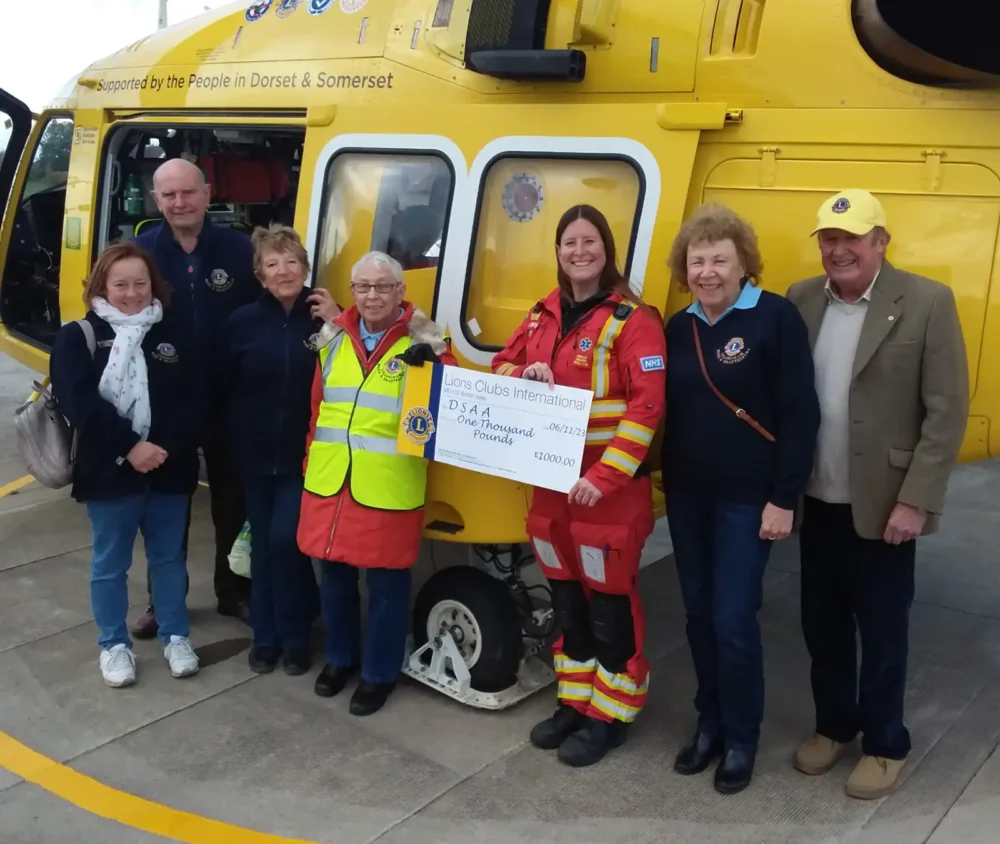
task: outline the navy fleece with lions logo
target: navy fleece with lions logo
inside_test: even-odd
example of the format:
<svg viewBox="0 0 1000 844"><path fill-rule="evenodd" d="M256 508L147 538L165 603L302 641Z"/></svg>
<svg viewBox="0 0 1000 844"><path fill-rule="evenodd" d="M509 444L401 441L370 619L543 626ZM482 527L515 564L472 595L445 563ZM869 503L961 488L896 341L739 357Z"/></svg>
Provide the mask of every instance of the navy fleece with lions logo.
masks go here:
<svg viewBox="0 0 1000 844"><path fill-rule="evenodd" d="M201 366L209 405L206 409L209 418L214 418L221 408L216 406L221 394L219 388L225 377L223 340L227 319L237 308L255 301L260 296L261 286L253 273L253 248L250 238L242 232L214 225L206 218L196 249L188 255L177 243L169 227L163 222L136 238L136 243L149 252L172 290L171 310L193 343L193 351Z"/></svg>
<svg viewBox="0 0 1000 844"><path fill-rule="evenodd" d="M769 501L784 509L794 509L811 471L819 422L819 408L807 330L795 306L783 297L746 284L736 304L712 325L707 324L697 304L672 316L666 325L667 355L667 411L662 470L666 484L733 502L763 505ZM742 408L778 440L772 444L748 424L738 421L706 383L697 355L693 330L697 325L707 371L715 386L735 405Z"/></svg>

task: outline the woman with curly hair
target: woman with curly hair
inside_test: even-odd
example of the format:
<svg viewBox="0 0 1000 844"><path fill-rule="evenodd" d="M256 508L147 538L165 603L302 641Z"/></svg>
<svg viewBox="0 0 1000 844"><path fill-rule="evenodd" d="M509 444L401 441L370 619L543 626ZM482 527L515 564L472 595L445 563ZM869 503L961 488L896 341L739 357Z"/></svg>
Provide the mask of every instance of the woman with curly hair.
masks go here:
<svg viewBox="0 0 1000 844"><path fill-rule="evenodd" d="M699 715L697 731L675 760L675 770L683 774L698 774L719 756L714 785L722 794L743 790L751 780L764 707L764 680L761 638L757 615L762 603L762 580L773 542L791 533L794 511L811 472L820 417L807 329L797 309L783 297L760 289L762 262L753 228L727 207L711 205L698 209L677 234L668 263L674 281L693 294L694 302L667 321L667 419L661 452L668 518L687 618L687 633L698 683L695 705Z"/></svg>

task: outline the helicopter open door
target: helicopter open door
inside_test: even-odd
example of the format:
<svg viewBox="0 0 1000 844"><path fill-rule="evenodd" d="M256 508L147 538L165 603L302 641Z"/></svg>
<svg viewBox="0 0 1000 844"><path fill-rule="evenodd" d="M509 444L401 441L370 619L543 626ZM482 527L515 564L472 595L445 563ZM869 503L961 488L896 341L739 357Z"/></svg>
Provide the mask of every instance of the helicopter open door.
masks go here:
<svg viewBox="0 0 1000 844"><path fill-rule="evenodd" d="M44 372L48 369L47 355L53 338L60 327L59 282L64 240L67 249L81 249L82 222L78 217L72 226L66 227L66 199L69 188L70 159L76 143L73 115L64 111L47 111L35 116L26 105L5 92L0 92L0 128L10 122L9 135L0 134L0 146L6 141L0 164L0 192L4 207L0 244L0 349L36 371Z"/></svg>

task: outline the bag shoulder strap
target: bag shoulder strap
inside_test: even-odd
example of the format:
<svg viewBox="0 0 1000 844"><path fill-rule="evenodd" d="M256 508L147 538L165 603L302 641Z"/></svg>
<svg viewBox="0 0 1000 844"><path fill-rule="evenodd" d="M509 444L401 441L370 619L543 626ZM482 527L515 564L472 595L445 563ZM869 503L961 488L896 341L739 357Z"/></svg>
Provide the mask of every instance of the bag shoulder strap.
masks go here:
<svg viewBox="0 0 1000 844"><path fill-rule="evenodd" d="M692 315L692 324L696 350L702 373L708 385L712 391L723 403L729 409L739 418L751 426L770 442L776 442L775 437L741 408L739 408L722 394L710 379L703 355L696 316Z"/></svg>
<svg viewBox="0 0 1000 844"><path fill-rule="evenodd" d="M92 359L95 355L96 347L96 339L93 327L87 318L76 320L84 335Z"/></svg>

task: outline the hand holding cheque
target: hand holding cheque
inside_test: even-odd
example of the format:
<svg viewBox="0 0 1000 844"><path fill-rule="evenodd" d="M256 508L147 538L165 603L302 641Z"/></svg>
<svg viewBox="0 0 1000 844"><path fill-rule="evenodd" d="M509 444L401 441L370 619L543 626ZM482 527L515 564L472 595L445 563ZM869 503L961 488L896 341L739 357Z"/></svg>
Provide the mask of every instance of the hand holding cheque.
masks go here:
<svg viewBox="0 0 1000 844"><path fill-rule="evenodd" d="M580 471L592 399L592 392L551 384L551 372L545 364L538 364L540 380L518 379L439 365L408 369L398 441L400 453L412 454L451 465L557 491L583 493Z"/></svg>

